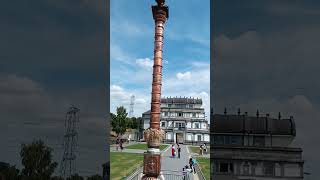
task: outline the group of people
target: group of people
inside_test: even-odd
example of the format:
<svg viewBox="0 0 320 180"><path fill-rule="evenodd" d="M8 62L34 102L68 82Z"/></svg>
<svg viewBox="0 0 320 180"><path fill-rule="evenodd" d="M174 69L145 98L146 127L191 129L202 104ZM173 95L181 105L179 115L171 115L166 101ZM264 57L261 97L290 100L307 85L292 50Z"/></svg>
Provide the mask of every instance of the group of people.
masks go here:
<svg viewBox="0 0 320 180"><path fill-rule="evenodd" d="M177 145L177 149L174 144L172 144L171 151L172 157L175 158L178 153L178 158L180 158L181 150L181 148L178 142Z"/></svg>
<svg viewBox="0 0 320 180"><path fill-rule="evenodd" d="M205 143L202 145L200 145L200 155L203 155L204 153L207 154L207 147Z"/></svg>
<svg viewBox="0 0 320 180"><path fill-rule="evenodd" d="M191 157L189 160L189 165L186 165L182 170L184 177L185 179L185 177L188 173L192 173L196 174L195 165L197 164L196 159L195 159Z"/></svg>
<svg viewBox="0 0 320 180"><path fill-rule="evenodd" d="M119 146L121 151L123 150L123 140L119 138L117 138L116 141L116 150L119 151Z"/></svg>

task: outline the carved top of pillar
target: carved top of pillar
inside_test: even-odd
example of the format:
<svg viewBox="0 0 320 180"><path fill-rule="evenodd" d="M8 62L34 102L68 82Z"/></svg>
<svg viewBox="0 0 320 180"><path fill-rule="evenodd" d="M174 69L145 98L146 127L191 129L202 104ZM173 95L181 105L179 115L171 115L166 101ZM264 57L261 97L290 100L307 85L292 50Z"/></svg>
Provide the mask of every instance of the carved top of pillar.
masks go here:
<svg viewBox="0 0 320 180"><path fill-rule="evenodd" d="M165 22L165 20L169 18L169 10L168 6L164 5L164 1L162 5L159 5L159 2L158 5L152 6L152 11L154 20L160 20L164 22Z"/></svg>
<svg viewBox="0 0 320 180"><path fill-rule="evenodd" d="M163 6L165 4L165 0L156 0L156 1L158 5L159 6Z"/></svg>

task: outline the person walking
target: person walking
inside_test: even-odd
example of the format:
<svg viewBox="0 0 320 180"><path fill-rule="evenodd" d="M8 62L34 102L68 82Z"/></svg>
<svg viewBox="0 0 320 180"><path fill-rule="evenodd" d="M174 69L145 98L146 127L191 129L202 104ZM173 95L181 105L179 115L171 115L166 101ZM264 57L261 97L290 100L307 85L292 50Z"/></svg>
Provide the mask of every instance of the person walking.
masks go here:
<svg viewBox="0 0 320 180"><path fill-rule="evenodd" d="M200 155L203 155L203 148L201 144L200 147Z"/></svg>
<svg viewBox="0 0 320 180"><path fill-rule="evenodd" d="M193 170L194 170L194 174L196 174L195 165L196 167L197 163L196 159L193 158L192 160Z"/></svg>
<svg viewBox="0 0 320 180"><path fill-rule="evenodd" d="M121 152L123 149L123 142L121 138L120 140L120 146Z"/></svg>
<svg viewBox="0 0 320 180"><path fill-rule="evenodd" d="M189 160L189 165L192 173L193 171L194 173L193 161L192 156Z"/></svg>
<svg viewBox="0 0 320 180"><path fill-rule="evenodd" d="M116 142L116 150L119 151L119 137L117 137Z"/></svg>
<svg viewBox="0 0 320 180"><path fill-rule="evenodd" d="M178 157L180 160L180 158L181 149L178 143L178 149L177 147L178 153Z"/></svg>
<svg viewBox="0 0 320 180"><path fill-rule="evenodd" d="M204 144L203 146L204 154L207 154L207 147L205 143Z"/></svg>
<svg viewBox="0 0 320 180"><path fill-rule="evenodd" d="M185 166L182 170L183 180L187 180L188 173L187 168L189 166Z"/></svg>
<svg viewBox="0 0 320 180"><path fill-rule="evenodd" d="M174 144L172 144L172 149L171 147L172 154L173 159L175 156L175 148Z"/></svg>

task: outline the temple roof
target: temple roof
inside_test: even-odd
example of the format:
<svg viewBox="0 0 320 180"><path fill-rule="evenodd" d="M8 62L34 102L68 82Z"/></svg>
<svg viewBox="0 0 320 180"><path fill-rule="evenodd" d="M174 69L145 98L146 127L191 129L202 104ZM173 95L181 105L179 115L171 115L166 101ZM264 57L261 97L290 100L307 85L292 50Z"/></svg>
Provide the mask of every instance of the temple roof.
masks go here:
<svg viewBox="0 0 320 180"><path fill-rule="evenodd" d="M284 135L291 135L296 136L295 124L293 118L287 119L277 119L264 116L264 117L253 116L241 115L230 115L214 114L212 122L212 133L242 133L244 132L252 134L263 134Z"/></svg>
<svg viewBox="0 0 320 180"><path fill-rule="evenodd" d="M165 104L169 103L173 104L177 103L186 104L202 104L202 99L200 98L193 98L189 97L191 98L185 97L168 97L164 98L161 98L161 103L167 103Z"/></svg>

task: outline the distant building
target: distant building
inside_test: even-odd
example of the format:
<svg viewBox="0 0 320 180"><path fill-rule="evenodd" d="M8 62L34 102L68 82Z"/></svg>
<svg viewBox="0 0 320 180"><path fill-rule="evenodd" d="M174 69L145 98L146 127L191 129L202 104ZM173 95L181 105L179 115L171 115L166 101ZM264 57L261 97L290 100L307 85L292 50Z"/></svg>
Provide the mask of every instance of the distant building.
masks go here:
<svg viewBox="0 0 320 180"><path fill-rule="evenodd" d="M265 117L259 116L258 111L256 116L247 116L246 112L243 116L239 111L238 115L227 115L225 111L225 114L217 114L212 117L212 131L211 138L213 142L211 145L211 152L212 164L213 179L226 180L234 180L238 179L253 180L273 180L277 179L286 180L303 180L303 170L302 149L298 148L290 147L291 142L293 141L296 135L295 123L292 116L288 119L281 119L280 113L278 118L270 118L268 114Z"/></svg>
<svg viewBox="0 0 320 180"><path fill-rule="evenodd" d="M161 98L161 113L160 126L166 133L165 137L165 141L169 142L190 143L209 143L210 139L210 135L209 126L207 121L205 117L205 112L203 107L202 109L202 99L194 98L187 98L172 97L168 98ZM150 116L150 111L148 111L144 113L143 112L142 116L144 123L144 129L149 128Z"/></svg>

